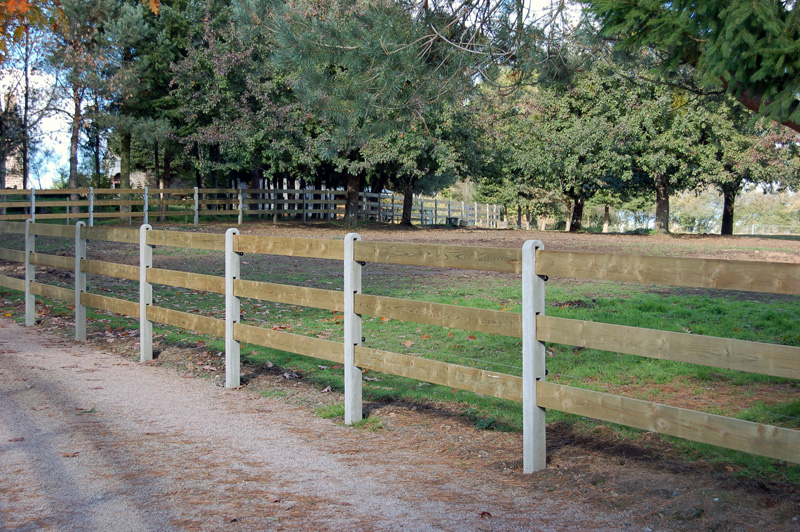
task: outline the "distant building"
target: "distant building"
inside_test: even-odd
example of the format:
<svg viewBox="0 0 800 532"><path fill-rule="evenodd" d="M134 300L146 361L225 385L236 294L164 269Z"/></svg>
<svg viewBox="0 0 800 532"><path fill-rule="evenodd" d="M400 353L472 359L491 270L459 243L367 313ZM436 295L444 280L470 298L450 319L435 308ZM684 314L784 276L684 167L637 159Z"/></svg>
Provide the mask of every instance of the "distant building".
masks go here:
<svg viewBox="0 0 800 532"><path fill-rule="evenodd" d="M109 170L109 176L111 180L112 188L120 188L121 182L121 159L114 155ZM130 182L131 188L144 188L150 186L150 177L146 172L138 171L131 171L130 178Z"/></svg>

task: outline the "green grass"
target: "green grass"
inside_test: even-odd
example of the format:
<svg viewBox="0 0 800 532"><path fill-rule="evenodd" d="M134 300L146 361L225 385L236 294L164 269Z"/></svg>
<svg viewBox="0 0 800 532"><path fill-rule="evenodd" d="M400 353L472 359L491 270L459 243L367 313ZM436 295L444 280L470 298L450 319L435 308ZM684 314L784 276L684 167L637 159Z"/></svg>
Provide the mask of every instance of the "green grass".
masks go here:
<svg viewBox="0 0 800 532"><path fill-rule="evenodd" d="M796 315L800 315L800 297L753 297L747 294L638 286L623 283L595 282L563 284L554 280L547 283L547 315L742 340L800 346ZM753 385L780 385L800 393L800 381L588 349L549 344L547 358L548 380L583 388L630 387L637 398L667 403L672 395L703 396L705 388L726 385L745 397ZM365 316L363 322L364 346L520 376L521 372L521 343L519 339ZM521 306L520 279L499 276L486 278L439 275L418 276L398 268L375 277L365 276L364 293L519 313ZM522 409L520 404L386 374L366 371L363 385L365 401L449 402L458 404L466 417L480 430L522 430ZM342 314L290 305L242 299L243 323L340 342L344 339ZM300 373L312 386L343 391L342 367L325 361L256 346L242 345L243 363L259 366L269 363ZM775 476L800 483L800 467L746 454L669 438L685 458L730 464L739 475ZM243 278L341 289L341 277L327 274L337 270L321 260L304 270L288 259L274 259L243 265ZM220 295L156 285L153 293L157 305L223 319L225 299ZM800 399L791 399L784 403L758 404L733 414L743 419L800 429ZM168 327L157 329L162 345L194 346L203 341L209 351L224 351L224 341ZM547 411L548 422L566 422L580 430L592 431L599 423L554 411ZM137 321L90 312L90 316L110 327L137 327ZM104 285L100 278L90 281L91 286L123 290L127 299L136 300L135 284ZM705 411L731 414L730 405L707 402ZM201 273L222 274L222 259L219 266L200 262ZM341 405L318 412L321 417L343 417ZM623 436L637 441L642 433L634 429L614 427ZM0 298L19 302L22 296L0 288ZM49 313L70 314L68 306L52 303ZM373 418L367 430L378 430L380 423ZM183 257L164 253L164 258Z"/></svg>

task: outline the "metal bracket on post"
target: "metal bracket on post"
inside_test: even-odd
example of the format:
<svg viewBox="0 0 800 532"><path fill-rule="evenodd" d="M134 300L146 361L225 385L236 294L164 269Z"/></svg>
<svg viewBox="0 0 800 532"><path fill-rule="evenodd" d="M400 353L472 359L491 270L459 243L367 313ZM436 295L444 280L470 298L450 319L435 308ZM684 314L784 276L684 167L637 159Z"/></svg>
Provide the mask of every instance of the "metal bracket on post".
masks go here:
<svg viewBox="0 0 800 532"><path fill-rule="evenodd" d="M194 187L194 225L196 228L199 224L199 191L198 187Z"/></svg>
<svg viewBox="0 0 800 532"><path fill-rule="evenodd" d="M235 228L229 228L225 235L225 365L226 375L225 388L235 388L240 386L240 343L235 338L235 325L241 322L241 313L240 301L234 292L234 283L240 277L241 265L240 255L234 251L234 240L241 232Z"/></svg>
<svg viewBox="0 0 800 532"><path fill-rule="evenodd" d="M530 240L523 245L522 254L522 294L523 380L523 465L524 473L531 473L546 468L546 433L545 410L537 406L537 381L545 379L545 343L537 340L536 323L537 315L545 315L545 280L536 274L536 251L544 248L542 241Z"/></svg>
<svg viewBox="0 0 800 532"><path fill-rule="evenodd" d="M35 250L35 236L32 232L31 226L34 222L32 217L25 220L25 232L24 236L25 240L25 326L33 326L35 323L35 296L32 294L30 285L35 281L35 266L31 261L31 257Z"/></svg>
<svg viewBox="0 0 800 532"><path fill-rule="evenodd" d="M75 284L74 288L75 302L75 340L81 342L85 342L87 338L86 329L86 306L82 304L81 295L85 292L87 287L86 276L81 267L81 261L86 259L87 247L87 240L81 237L81 229L87 225L82 220L75 223Z"/></svg>
<svg viewBox="0 0 800 532"><path fill-rule="evenodd" d="M89 203L89 217L88 226L93 228L94 222L94 188L90 186L89 191L89 195L88 199Z"/></svg>
<svg viewBox="0 0 800 532"><path fill-rule="evenodd" d="M345 424L349 425L362 419L363 400L362 395L362 372L355 364L355 347L362 344L362 317L355 313L355 294L361 293L362 285L361 281L362 265L354 260L355 241L361 241L361 236L356 233L350 233L345 236L344 249L344 376L345 398Z"/></svg>
<svg viewBox="0 0 800 532"><path fill-rule="evenodd" d="M147 243L147 232L153 228L149 225L145 224L140 227L139 266L139 298L140 328L140 362L145 362L153 359L152 341L153 339L153 329L152 322L147 319L147 309L153 302L153 297L152 286L147 280L147 270L153 266L153 250Z"/></svg>

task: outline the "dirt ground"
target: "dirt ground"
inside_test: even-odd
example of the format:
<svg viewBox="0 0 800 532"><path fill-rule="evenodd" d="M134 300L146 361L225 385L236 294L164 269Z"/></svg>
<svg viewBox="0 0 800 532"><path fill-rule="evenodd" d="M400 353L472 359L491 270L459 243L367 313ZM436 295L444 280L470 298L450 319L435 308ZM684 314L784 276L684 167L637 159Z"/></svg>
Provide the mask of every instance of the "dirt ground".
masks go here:
<svg viewBox="0 0 800 532"><path fill-rule="evenodd" d="M322 420L313 413L318 407L343 401L340 395L312 387L277 368L251 373L244 367L247 385L232 391L218 387L219 379L198 378L220 362L202 349L165 349L154 364L138 365L136 339L123 331L95 337L95 345L79 345L67 339L69 323L58 317L44 317L37 327L29 331L0 316L0 530L650 530L800 530L800 486L767 479L742 479L732 467L687 460L655 436L632 443L602 425L589 434L558 423L548 426L548 469L530 476L521 472L521 434L480 431L453 405L392 403L366 405L383 426L376 431L343 427L337 420ZM517 247L530 238L543 240L546 249L776 261L800 263L800 239L598 235L464 229L400 229L371 227L358 229L364 240ZM242 233L317 238L342 238L344 230L322 226L247 224ZM202 227L204 231L223 232L226 224Z"/></svg>

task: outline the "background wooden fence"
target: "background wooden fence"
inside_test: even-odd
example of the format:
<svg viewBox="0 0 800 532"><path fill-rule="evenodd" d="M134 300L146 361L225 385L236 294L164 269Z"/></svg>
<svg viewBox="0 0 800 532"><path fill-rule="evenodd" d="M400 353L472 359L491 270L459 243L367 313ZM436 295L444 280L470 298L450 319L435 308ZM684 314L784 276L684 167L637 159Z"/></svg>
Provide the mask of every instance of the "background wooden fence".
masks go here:
<svg viewBox="0 0 800 532"><path fill-rule="evenodd" d="M545 467L544 408L552 409L800 464L800 431L762 424L547 382L545 378L544 341L800 380L800 348L796 347L664 331L545 316L544 305L546 275L800 295L800 264L653 257L548 251L537 241L528 241L521 250L393 243L364 242L354 233L341 240L295 239L244 235L231 228L225 235L154 230L147 224L138 229L91 228L80 222L74 227L27 223L0 222L0 232L25 234L26 250L0 249L0 259L25 263L25 280L0 275L0 286L26 292L26 324L33 325L36 295L75 303L76 339L86 340L85 309L91 307L139 318L141 361L152 359L152 323L162 323L226 339L226 387L238 387L240 342L258 345L343 364L345 368L345 419L348 424L361 418L361 368L383 372L524 403L524 469L528 473ZM522 314L369 295L361 291L361 266L369 262L516 273L522 275ZM522 338L522 377L362 347L361 315L367 315ZM241 297L344 312L344 343L239 323ZM247 253L329 259L343 262L344 291L338 291L247 280L241 257ZM154 246L219 251L225 262L225 277L152 268ZM153 291L161 284L225 295L226 309L224 317L210 317L153 305ZM86 240L113 241L139 245L139 267L86 258ZM86 273L139 281L139 302L86 292ZM36 253L36 235L75 239L75 258ZM36 265L75 271L75 289L46 285L35 281Z"/></svg>
<svg viewBox="0 0 800 532"><path fill-rule="evenodd" d="M312 219L332 221L344 217L346 192L333 190L293 189L102 189L88 188L55 190L0 190L0 220L6 221L31 219L36 220L86 220L88 226L92 227L96 218L137 218L148 224L150 216L182 216L192 219L195 226L199 223L200 216L236 216L240 225L245 215L297 219L305 222ZM412 222L421 225L435 225L442 224L499 227L503 209L499 205L460 202L415 196L412 211ZM399 223L402 215L403 197L390 194L362 193L360 193L359 219L390 223Z"/></svg>

